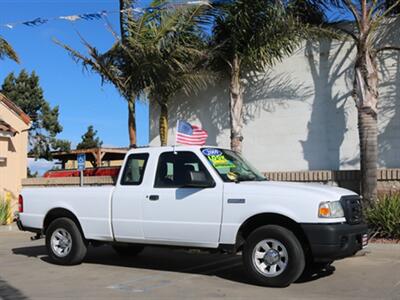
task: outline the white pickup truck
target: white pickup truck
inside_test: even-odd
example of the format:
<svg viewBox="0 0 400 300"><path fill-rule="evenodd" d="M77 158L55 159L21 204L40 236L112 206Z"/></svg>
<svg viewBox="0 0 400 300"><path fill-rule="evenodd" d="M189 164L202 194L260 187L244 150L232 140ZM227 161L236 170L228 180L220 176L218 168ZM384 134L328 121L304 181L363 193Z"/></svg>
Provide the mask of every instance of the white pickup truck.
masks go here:
<svg viewBox="0 0 400 300"><path fill-rule="evenodd" d="M133 149L127 152L116 186L24 188L20 197L17 222L20 229L46 235L46 245L50 258L54 263L66 265L78 264L83 261L89 244L97 245L109 242L120 255L136 255L147 245L163 245L215 249L230 253L242 252L245 268L249 276L257 283L267 286L286 286L298 279L306 267L314 262L328 262L353 255L367 243L367 227L362 221L362 210L359 196L353 192L345 189L318 185L268 181L238 154L230 150L212 147L178 146Z"/></svg>

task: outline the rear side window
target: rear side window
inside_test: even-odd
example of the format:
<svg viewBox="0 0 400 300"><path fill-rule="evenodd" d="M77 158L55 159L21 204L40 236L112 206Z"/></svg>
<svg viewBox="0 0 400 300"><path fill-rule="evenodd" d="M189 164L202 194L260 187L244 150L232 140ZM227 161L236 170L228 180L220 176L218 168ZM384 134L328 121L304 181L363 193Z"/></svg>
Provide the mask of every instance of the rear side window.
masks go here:
<svg viewBox="0 0 400 300"><path fill-rule="evenodd" d="M142 182L149 154L145 153L140 153L142 154L131 154L128 158L126 162L121 181L121 185L140 185Z"/></svg>

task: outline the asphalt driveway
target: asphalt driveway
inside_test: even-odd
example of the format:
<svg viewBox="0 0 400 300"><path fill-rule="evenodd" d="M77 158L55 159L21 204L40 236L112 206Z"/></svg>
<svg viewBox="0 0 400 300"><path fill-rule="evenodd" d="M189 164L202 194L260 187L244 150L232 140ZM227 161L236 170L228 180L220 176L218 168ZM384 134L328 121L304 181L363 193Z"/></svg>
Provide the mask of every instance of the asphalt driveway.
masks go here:
<svg viewBox="0 0 400 300"><path fill-rule="evenodd" d="M335 262L333 270L324 270L304 277L289 287L283 289L258 287L248 282L244 274L240 256L202 253L154 247L149 247L137 257L132 259L123 259L117 256L110 247L106 246L89 249L88 255L82 265L65 267L53 265L48 262L43 239L33 242L28 239L32 234L20 232L14 228L0 227L0 299L129 299L309 299L400 299L400 245L370 245L366 254Z"/></svg>

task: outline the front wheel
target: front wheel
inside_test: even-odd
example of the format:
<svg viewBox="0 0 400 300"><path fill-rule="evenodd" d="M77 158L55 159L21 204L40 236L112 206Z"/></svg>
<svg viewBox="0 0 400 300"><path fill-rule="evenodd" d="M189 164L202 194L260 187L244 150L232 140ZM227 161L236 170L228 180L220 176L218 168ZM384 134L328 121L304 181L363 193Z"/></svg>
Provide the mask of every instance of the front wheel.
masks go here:
<svg viewBox="0 0 400 300"><path fill-rule="evenodd" d="M300 243L294 234L289 230L283 227L275 225L267 225L259 228L252 232L245 242L243 253L244 266L249 276L257 283L264 286L284 287L289 285L300 277L305 267L305 257L303 249Z"/></svg>
<svg viewBox="0 0 400 300"><path fill-rule="evenodd" d="M83 260L87 252L87 243L74 221L68 218L60 218L55 220L51 223L46 231L46 246L50 260L54 263L62 265L73 265L80 264Z"/></svg>

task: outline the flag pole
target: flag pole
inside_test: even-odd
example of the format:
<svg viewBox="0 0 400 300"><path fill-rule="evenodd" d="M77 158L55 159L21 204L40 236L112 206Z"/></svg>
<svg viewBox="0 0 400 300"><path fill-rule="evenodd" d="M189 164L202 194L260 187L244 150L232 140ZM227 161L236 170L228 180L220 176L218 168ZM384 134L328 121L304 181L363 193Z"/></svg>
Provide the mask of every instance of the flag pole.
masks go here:
<svg viewBox="0 0 400 300"><path fill-rule="evenodd" d="M177 119L175 133L175 140L173 146L173 153L176 154L177 154L176 150L177 136L178 131L179 119Z"/></svg>

